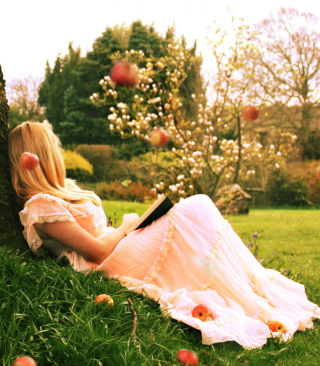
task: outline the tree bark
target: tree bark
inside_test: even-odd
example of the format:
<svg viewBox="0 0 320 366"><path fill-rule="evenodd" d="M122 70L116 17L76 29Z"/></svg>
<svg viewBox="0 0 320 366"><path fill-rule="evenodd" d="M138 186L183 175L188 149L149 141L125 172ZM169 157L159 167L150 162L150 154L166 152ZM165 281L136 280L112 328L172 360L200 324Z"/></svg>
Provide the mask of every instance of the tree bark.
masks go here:
<svg viewBox="0 0 320 366"><path fill-rule="evenodd" d="M21 208L17 202L15 193L11 183L9 167L8 145L9 127L8 121L9 113L9 106L6 98L5 85L5 81L3 77L2 69L0 64L0 247L6 246L14 250L18 249L22 252L28 251L28 246L22 235L23 228L20 222L18 213Z"/></svg>
<svg viewBox="0 0 320 366"><path fill-rule="evenodd" d="M239 175L241 167L242 157L242 136L241 125L241 121L240 116L237 116L237 120L238 136L238 146L239 150L238 155L238 160L236 165L236 169L233 183L236 184L238 183Z"/></svg>

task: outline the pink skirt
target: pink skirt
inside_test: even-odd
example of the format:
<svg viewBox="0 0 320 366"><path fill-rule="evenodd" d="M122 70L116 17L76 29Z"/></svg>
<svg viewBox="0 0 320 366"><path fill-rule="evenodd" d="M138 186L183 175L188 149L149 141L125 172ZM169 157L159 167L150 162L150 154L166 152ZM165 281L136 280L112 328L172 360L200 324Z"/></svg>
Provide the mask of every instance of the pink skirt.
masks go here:
<svg viewBox="0 0 320 366"><path fill-rule="evenodd" d="M203 344L211 344L228 341L235 341L247 349L259 347L266 343L268 338L275 335L266 324L271 320L278 320L285 324L288 330L286 334L281 334L284 340L291 338L295 331L313 327L312 319L320 317L320 310L318 306L307 299L304 286L291 280L274 270L266 269L259 263L234 231L230 225L222 216L209 197L204 195L195 195L179 202L165 215L146 228L131 233L119 243L113 253L95 269L108 277L117 279L129 289L153 299L159 303L162 310L176 320L181 321L201 331ZM192 310L198 304L206 304L215 315L215 319L204 322L191 316Z"/></svg>

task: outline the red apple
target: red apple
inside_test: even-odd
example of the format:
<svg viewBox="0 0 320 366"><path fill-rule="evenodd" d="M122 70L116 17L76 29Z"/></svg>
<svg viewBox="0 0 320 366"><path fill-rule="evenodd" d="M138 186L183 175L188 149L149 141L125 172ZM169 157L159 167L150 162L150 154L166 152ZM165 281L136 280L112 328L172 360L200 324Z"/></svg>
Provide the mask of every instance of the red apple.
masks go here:
<svg viewBox="0 0 320 366"><path fill-rule="evenodd" d="M286 325L279 321L273 320L275 321L269 321L267 324L272 332L280 332L285 334L287 332L287 328Z"/></svg>
<svg viewBox="0 0 320 366"><path fill-rule="evenodd" d="M182 349L177 354L177 358L180 363L184 365L197 366L199 361L196 353L190 350Z"/></svg>
<svg viewBox="0 0 320 366"><path fill-rule="evenodd" d="M138 84L138 70L136 66L123 61L119 61L114 64L114 65L111 70L110 75L112 81L121 86L133 86Z"/></svg>
<svg viewBox="0 0 320 366"><path fill-rule="evenodd" d="M254 106L250 105L246 105L243 109L242 114L245 120L249 122L256 120L259 116L259 110Z"/></svg>
<svg viewBox="0 0 320 366"><path fill-rule="evenodd" d="M29 171L33 170L37 167L39 163L39 159L37 155L28 152L24 152L21 156L20 161L21 167L26 170L30 170Z"/></svg>
<svg viewBox="0 0 320 366"><path fill-rule="evenodd" d="M317 174L320 179L320 165L318 168Z"/></svg>
<svg viewBox="0 0 320 366"><path fill-rule="evenodd" d="M151 132L150 137L150 143L154 146L162 147L166 146L169 140L169 136L165 130L156 128Z"/></svg>
<svg viewBox="0 0 320 366"><path fill-rule="evenodd" d="M111 308L114 304L114 302L110 295L105 294L101 294L97 296L96 297L94 302L97 303L106 302Z"/></svg>
<svg viewBox="0 0 320 366"><path fill-rule="evenodd" d="M14 361L13 366L37 366L37 364L34 359L28 356L23 356L19 357Z"/></svg>
<svg viewBox="0 0 320 366"><path fill-rule="evenodd" d="M193 308L192 312L192 316L199 319L203 321L207 321L214 320L215 317L214 316L211 310L204 304L199 304Z"/></svg>

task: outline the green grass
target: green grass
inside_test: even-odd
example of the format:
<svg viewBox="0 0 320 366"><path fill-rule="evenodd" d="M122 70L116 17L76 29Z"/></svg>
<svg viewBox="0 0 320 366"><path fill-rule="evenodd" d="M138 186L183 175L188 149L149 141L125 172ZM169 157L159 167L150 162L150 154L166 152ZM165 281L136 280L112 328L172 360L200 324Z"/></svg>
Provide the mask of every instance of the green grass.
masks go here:
<svg viewBox="0 0 320 366"><path fill-rule="evenodd" d="M320 236L320 210L281 210L251 210L248 217L226 217L232 225L235 230L244 242L248 242L249 237L258 232L259 257L271 268L275 268L292 276L296 279L300 277L302 281L315 282L320 278L320 256L319 252ZM320 294L315 294L315 299L320 304Z"/></svg>
<svg viewBox="0 0 320 366"><path fill-rule="evenodd" d="M110 201L104 201L106 200L102 201L102 202L104 210L108 219L110 218L113 223L114 227L115 221L118 226L122 223L122 219L123 215L127 213L131 213L135 212L140 216L151 206L146 204L133 202Z"/></svg>
<svg viewBox="0 0 320 366"><path fill-rule="evenodd" d="M293 339L286 343L282 343L277 339L269 339L267 345L259 349L247 351L234 342L230 342L206 346L202 345L200 332L184 324L164 316L155 302L124 289L117 281L104 279L97 272L85 276L51 259L40 259L27 256L27 262L19 255L4 248L0 252L0 365L11 366L18 356L24 354L32 356L40 366L51 365L61 366L66 365L140 366L145 365L160 366L164 365L177 366L176 353L181 348L193 349L199 356L201 366L217 365L284 366L309 365L319 365L320 361L319 349L320 343L319 321L315 321L315 329L297 333ZM320 259L317 251L320 240L320 210L251 210L249 216L233 217L226 217L245 242L258 231L259 259L293 279L305 284L309 299L320 304L319 265ZM142 213L148 205L108 202L104 202L104 207L108 216L113 216L114 211L120 220L124 213L136 211ZM113 297L115 304L112 308L102 305L96 305L93 301L95 296L102 293L108 293ZM132 300L137 316L136 343L132 334L134 315L128 299Z"/></svg>

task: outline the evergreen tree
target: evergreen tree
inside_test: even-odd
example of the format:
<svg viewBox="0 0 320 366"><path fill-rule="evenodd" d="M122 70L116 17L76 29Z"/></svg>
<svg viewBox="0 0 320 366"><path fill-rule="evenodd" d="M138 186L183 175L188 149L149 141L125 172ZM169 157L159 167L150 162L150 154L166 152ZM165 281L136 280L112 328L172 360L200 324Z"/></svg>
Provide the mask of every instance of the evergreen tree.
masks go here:
<svg viewBox="0 0 320 366"><path fill-rule="evenodd" d="M139 51L139 50L143 51L146 56L146 57L150 57L153 53L150 46L149 39L149 31L147 27L143 25L141 21L139 20L140 21L133 22L131 28L131 33L129 41L128 49L131 50L131 49Z"/></svg>
<svg viewBox="0 0 320 366"><path fill-rule="evenodd" d="M66 118L64 111L64 94L70 85L77 85L77 76L76 71L80 61L80 55L81 51L79 47L77 50L73 50L72 44L69 44L69 53L62 59L59 55L55 62L53 69L51 69L49 63L47 63L45 75L45 79L41 85L39 91L39 97L38 101L40 105L46 107L46 117L53 126L56 133L60 134L62 130L60 122L65 120Z"/></svg>
<svg viewBox="0 0 320 366"><path fill-rule="evenodd" d="M132 23L131 28L121 27L107 28L103 34L94 41L92 51L88 52L85 57L80 57L80 49L75 50L69 44L69 52L66 56L57 58L53 70L47 63L46 77L39 90L39 104L46 106L46 118L53 124L55 131L59 136L64 144L109 144L116 145L124 142L119 138L111 134L107 117L110 113L110 109L114 104L103 103L99 107L91 102L90 96L95 95L102 96L103 92L100 82L104 77L109 75L114 62L118 59L124 59L130 50L142 51L146 57L140 63L137 61L139 68L144 68L149 61L155 65L160 59L168 56L168 45L174 41L174 28L169 28L165 36L158 35L153 26L144 26L140 20ZM191 98L191 94L200 92L203 83L200 74L201 59L199 57L198 68L190 66L194 62L186 63L186 68L191 72L181 86L181 96L187 114L196 113L192 106L195 102ZM165 91L170 89L166 68L159 67L153 77L158 86ZM138 90L116 86L117 98L116 103L125 102L137 93L139 94ZM137 141L137 149L130 149L138 154L148 149L148 145ZM195 58L196 44L189 52L190 57Z"/></svg>
<svg viewBox="0 0 320 366"><path fill-rule="evenodd" d="M109 122L106 117L109 112L110 105L103 108L97 108L90 100L90 96L94 93L100 93L99 81L109 74L113 63L111 56L117 52L122 52L124 51L114 34L111 28L107 28L101 37L97 38L93 45L93 50L87 53L87 55L81 59L75 72L76 76L76 83L68 88L64 93L64 109L65 119L60 124L63 130L61 137L65 143L107 144L114 144L117 139L110 135Z"/></svg>

